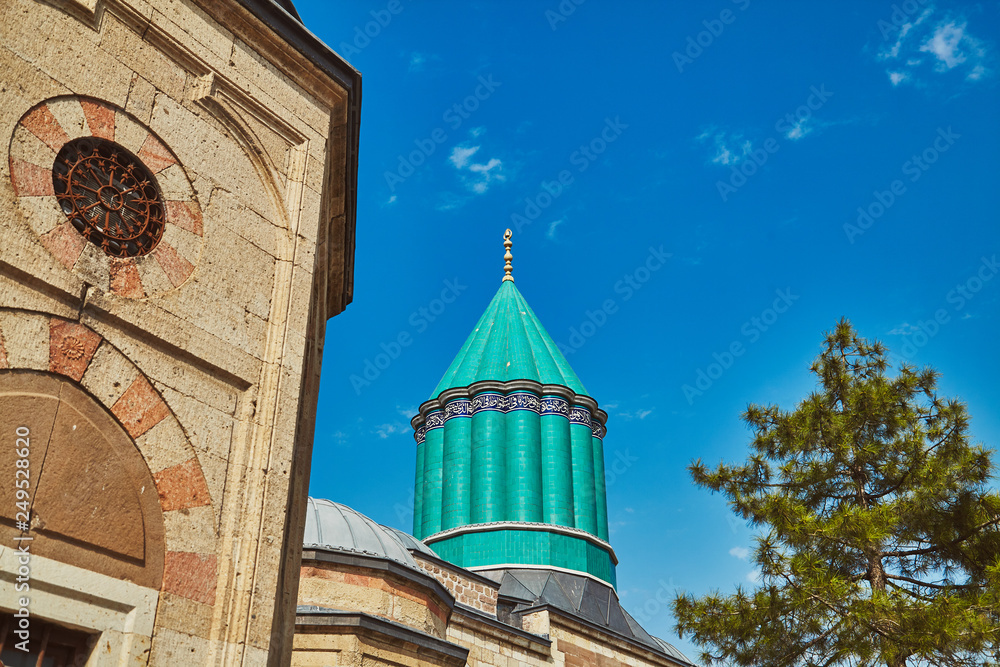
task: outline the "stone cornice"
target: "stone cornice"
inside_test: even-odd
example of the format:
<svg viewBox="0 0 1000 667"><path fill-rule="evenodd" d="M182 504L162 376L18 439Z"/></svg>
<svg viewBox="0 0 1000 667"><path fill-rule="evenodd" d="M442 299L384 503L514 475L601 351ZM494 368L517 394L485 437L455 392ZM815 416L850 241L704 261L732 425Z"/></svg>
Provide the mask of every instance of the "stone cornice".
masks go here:
<svg viewBox="0 0 1000 667"><path fill-rule="evenodd" d="M393 574L431 591L441 600L450 611L454 609L456 603L454 597L439 581L429 574L421 570L417 570L393 560L361 553L327 549L312 545L305 545L302 554L302 562L304 566L310 561L332 563L357 568L364 568Z"/></svg>
<svg viewBox="0 0 1000 667"><path fill-rule="evenodd" d="M543 655L549 655L552 641L548 637L532 633L500 621L496 618L474 608L460 603L456 603L453 622L464 625L471 621L482 626L486 626L491 630L490 635L512 641L513 637L521 638L522 642L517 642L521 647Z"/></svg>
<svg viewBox="0 0 1000 667"><path fill-rule="evenodd" d="M303 607L296 610L295 625L297 629L310 629L315 632L349 633L367 635L375 635L392 639L389 643L411 644L417 647L419 653L429 653L443 665L465 666L468 657L469 649L409 627L371 614L318 607Z"/></svg>
<svg viewBox="0 0 1000 667"><path fill-rule="evenodd" d="M542 611L550 613L550 622L558 622L572 630L577 631L571 626L574 624L595 632L603 634L614 639L628 647L629 651L637 656L648 660L651 655L656 657L661 665L668 666L696 667L690 663L682 662L669 656L662 650L628 637L608 627L595 624L575 614L549 603L543 603L515 611L521 617Z"/></svg>
<svg viewBox="0 0 1000 667"><path fill-rule="evenodd" d="M505 521L501 522L484 523L462 526L442 531L426 537L422 541L430 547L433 543L464 534L502 530L527 530L560 534L585 540L607 552L610 556L614 565L618 565L618 560L614 551L609 543L587 532L577 528L544 523L530 522ZM493 568L497 566L489 566Z"/></svg>

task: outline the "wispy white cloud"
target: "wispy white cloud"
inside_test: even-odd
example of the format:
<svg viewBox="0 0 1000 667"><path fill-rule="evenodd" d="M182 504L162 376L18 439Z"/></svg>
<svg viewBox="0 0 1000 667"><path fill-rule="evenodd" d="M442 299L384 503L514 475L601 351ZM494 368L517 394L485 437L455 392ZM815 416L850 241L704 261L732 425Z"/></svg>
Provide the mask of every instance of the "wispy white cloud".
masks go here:
<svg viewBox="0 0 1000 667"><path fill-rule="evenodd" d="M743 138L743 134L726 132L711 126L696 137L696 141L712 145L712 156L708 159L712 163L726 166L742 162L752 151L752 145L750 141Z"/></svg>
<svg viewBox="0 0 1000 667"><path fill-rule="evenodd" d="M797 119L785 133L785 138L792 140L797 140L802 138L811 132L813 129L808 119Z"/></svg>
<svg viewBox="0 0 1000 667"><path fill-rule="evenodd" d="M406 433L408 429L406 426L398 422L394 422L392 423L386 423L375 427L374 431L380 439L386 439L391 435Z"/></svg>
<svg viewBox="0 0 1000 667"><path fill-rule="evenodd" d="M497 158L492 158L487 162L482 164L476 163L468 164L467 170L476 176L468 181L467 184L476 194L482 194L486 192L492 182L496 180L503 181L504 177L502 173L502 162Z"/></svg>
<svg viewBox="0 0 1000 667"><path fill-rule="evenodd" d="M450 211L458 209L465 205L470 197L459 195L449 191L445 191L437 195L438 201L435 205L435 210L442 211Z"/></svg>
<svg viewBox="0 0 1000 667"><path fill-rule="evenodd" d="M505 180L502 161L498 158L494 157L482 162L473 161L473 158L483 146L466 143L454 147L448 159L459 172L463 183L469 190L476 194L485 194L493 183ZM484 128L475 128L469 132L476 139L484 133Z"/></svg>
<svg viewBox="0 0 1000 667"><path fill-rule="evenodd" d="M408 57L408 72L422 72L426 70L431 63L440 61L441 57L437 55L414 51L408 55L404 53L404 57Z"/></svg>
<svg viewBox="0 0 1000 667"><path fill-rule="evenodd" d="M990 73L986 66L989 50L986 43L970 34L967 21L963 18L947 17L931 20L936 8L930 6L916 18L899 26L895 41L879 50L878 60L890 62L886 72L892 86L907 84L921 85L922 81L918 76L921 66L927 72L945 73L954 70L964 73L965 80L974 81L981 79ZM883 32L887 38L891 33Z"/></svg>
<svg viewBox="0 0 1000 667"><path fill-rule="evenodd" d="M845 125L854 125L864 120L856 116L837 120L825 120L818 118L813 114L803 118L796 117L787 124L787 130L784 123L779 129L784 129L784 137L789 140L793 141L797 141L807 136L819 133L831 127Z"/></svg>
<svg viewBox="0 0 1000 667"><path fill-rule="evenodd" d="M920 330L918 326L909 324L908 322L903 322L902 324L894 328L888 332L888 335L901 335L905 336L910 335Z"/></svg>
<svg viewBox="0 0 1000 667"><path fill-rule="evenodd" d="M899 57L903 44L906 39L908 34L916 27L920 26L933 12L932 6L923 12L913 21L908 21L902 24L899 28L899 33L896 40L892 46L888 48L883 48L880 52L880 57L884 59L893 59Z"/></svg>
<svg viewBox="0 0 1000 667"><path fill-rule="evenodd" d="M746 560L749 555L749 550L745 547L735 547L729 550L729 554L734 557L741 560Z"/></svg>
<svg viewBox="0 0 1000 667"><path fill-rule="evenodd" d="M972 47L975 48L977 41L965 36L966 22L959 25L953 21L948 23L937 26L932 36L920 47L920 51L932 53L939 61L935 66L936 71L946 71L954 68L968 60L961 44L963 40L972 41Z"/></svg>
<svg viewBox="0 0 1000 667"><path fill-rule="evenodd" d="M653 409L639 409L633 412L619 412L615 415L629 421L634 419L643 420L653 412ZM609 408L612 406L605 406Z"/></svg>
<svg viewBox="0 0 1000 667"><path fill-rule="evenodd" d="M465 168L473 155L480 150L481 146L456 146L452 151L449 159L454 166L458 169Z"/></svg>
<svg viewBox="0 0 1000 667"><path fill-rule="evenodd" d="M751 583L759 583L761 579L761 573L759 569L754 569L747 573L746 580Z"/></svg>
<svg viewBox="0 0 1000 667"><path fill-rule="evenodd" d="M555 239L556 235L556 230L559 226L565 222L565 218L561 218L550 223L548 229L547 234L547 238L551 239Z"/></svg>

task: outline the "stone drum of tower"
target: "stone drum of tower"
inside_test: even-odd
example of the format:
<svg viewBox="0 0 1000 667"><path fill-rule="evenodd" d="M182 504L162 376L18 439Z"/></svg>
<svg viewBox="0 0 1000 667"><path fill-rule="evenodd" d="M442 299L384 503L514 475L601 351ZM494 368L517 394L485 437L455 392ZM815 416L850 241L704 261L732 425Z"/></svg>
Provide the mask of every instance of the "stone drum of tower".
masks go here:
<svg viewBox="0 0 1000 667"><path fill-rule="evenodd" d="M615 585L616 556L609 544L603 446L607 415L590 396L516 287L511 272L510 229L505 236L505 273L501 286L428 401L422 404L412 421L417 447L413 535L432 546L440 557L464 568L483 570L532 567L579 572Z"/></svg>

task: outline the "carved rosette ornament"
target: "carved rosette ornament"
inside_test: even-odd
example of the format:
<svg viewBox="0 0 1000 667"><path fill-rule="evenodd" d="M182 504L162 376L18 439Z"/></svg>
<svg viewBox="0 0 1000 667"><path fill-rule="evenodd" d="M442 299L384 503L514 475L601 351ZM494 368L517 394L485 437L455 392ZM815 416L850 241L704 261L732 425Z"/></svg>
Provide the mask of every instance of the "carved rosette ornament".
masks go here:
<svg viewBox="0 0 1000 667"><path fill-rule="evenodd" d="M161 240L164 227L164 212L160 194L155 178L141 161L119 144L94 137L84 137L67 142L60 151L53 167L54 191L61 208L75 229L111 257L135 257L149 254Z"/></svg>
<svg viewBox="0 0 1000 667"><path fill-rule="evenodd" d="M19 120L10 142L10 178L25 221L38 236L40 242L56 260L86 282L106 292L133 299L153 297L180 286L192 275L201 255L203 236L202 212L190 180L174 153L142 123L121 109L99 100L71 96L51 99L34 107Z"/></svg>

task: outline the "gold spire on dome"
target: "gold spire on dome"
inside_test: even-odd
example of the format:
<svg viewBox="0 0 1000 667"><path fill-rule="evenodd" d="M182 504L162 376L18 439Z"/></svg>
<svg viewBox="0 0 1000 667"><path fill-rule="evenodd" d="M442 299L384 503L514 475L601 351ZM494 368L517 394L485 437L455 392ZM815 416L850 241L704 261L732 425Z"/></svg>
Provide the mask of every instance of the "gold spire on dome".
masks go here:
<svg viewBox="0 0 1000 667"><path fill-rule="evenodd" d="M507 281L513 282L514 280L512 276L512 263L511 265L512 256L511 251L512 243L511 239L512 235L511 229L506 229L504 236L505 256L504 254L505 266L504 268L505 272L502 282Z"/></svg>

